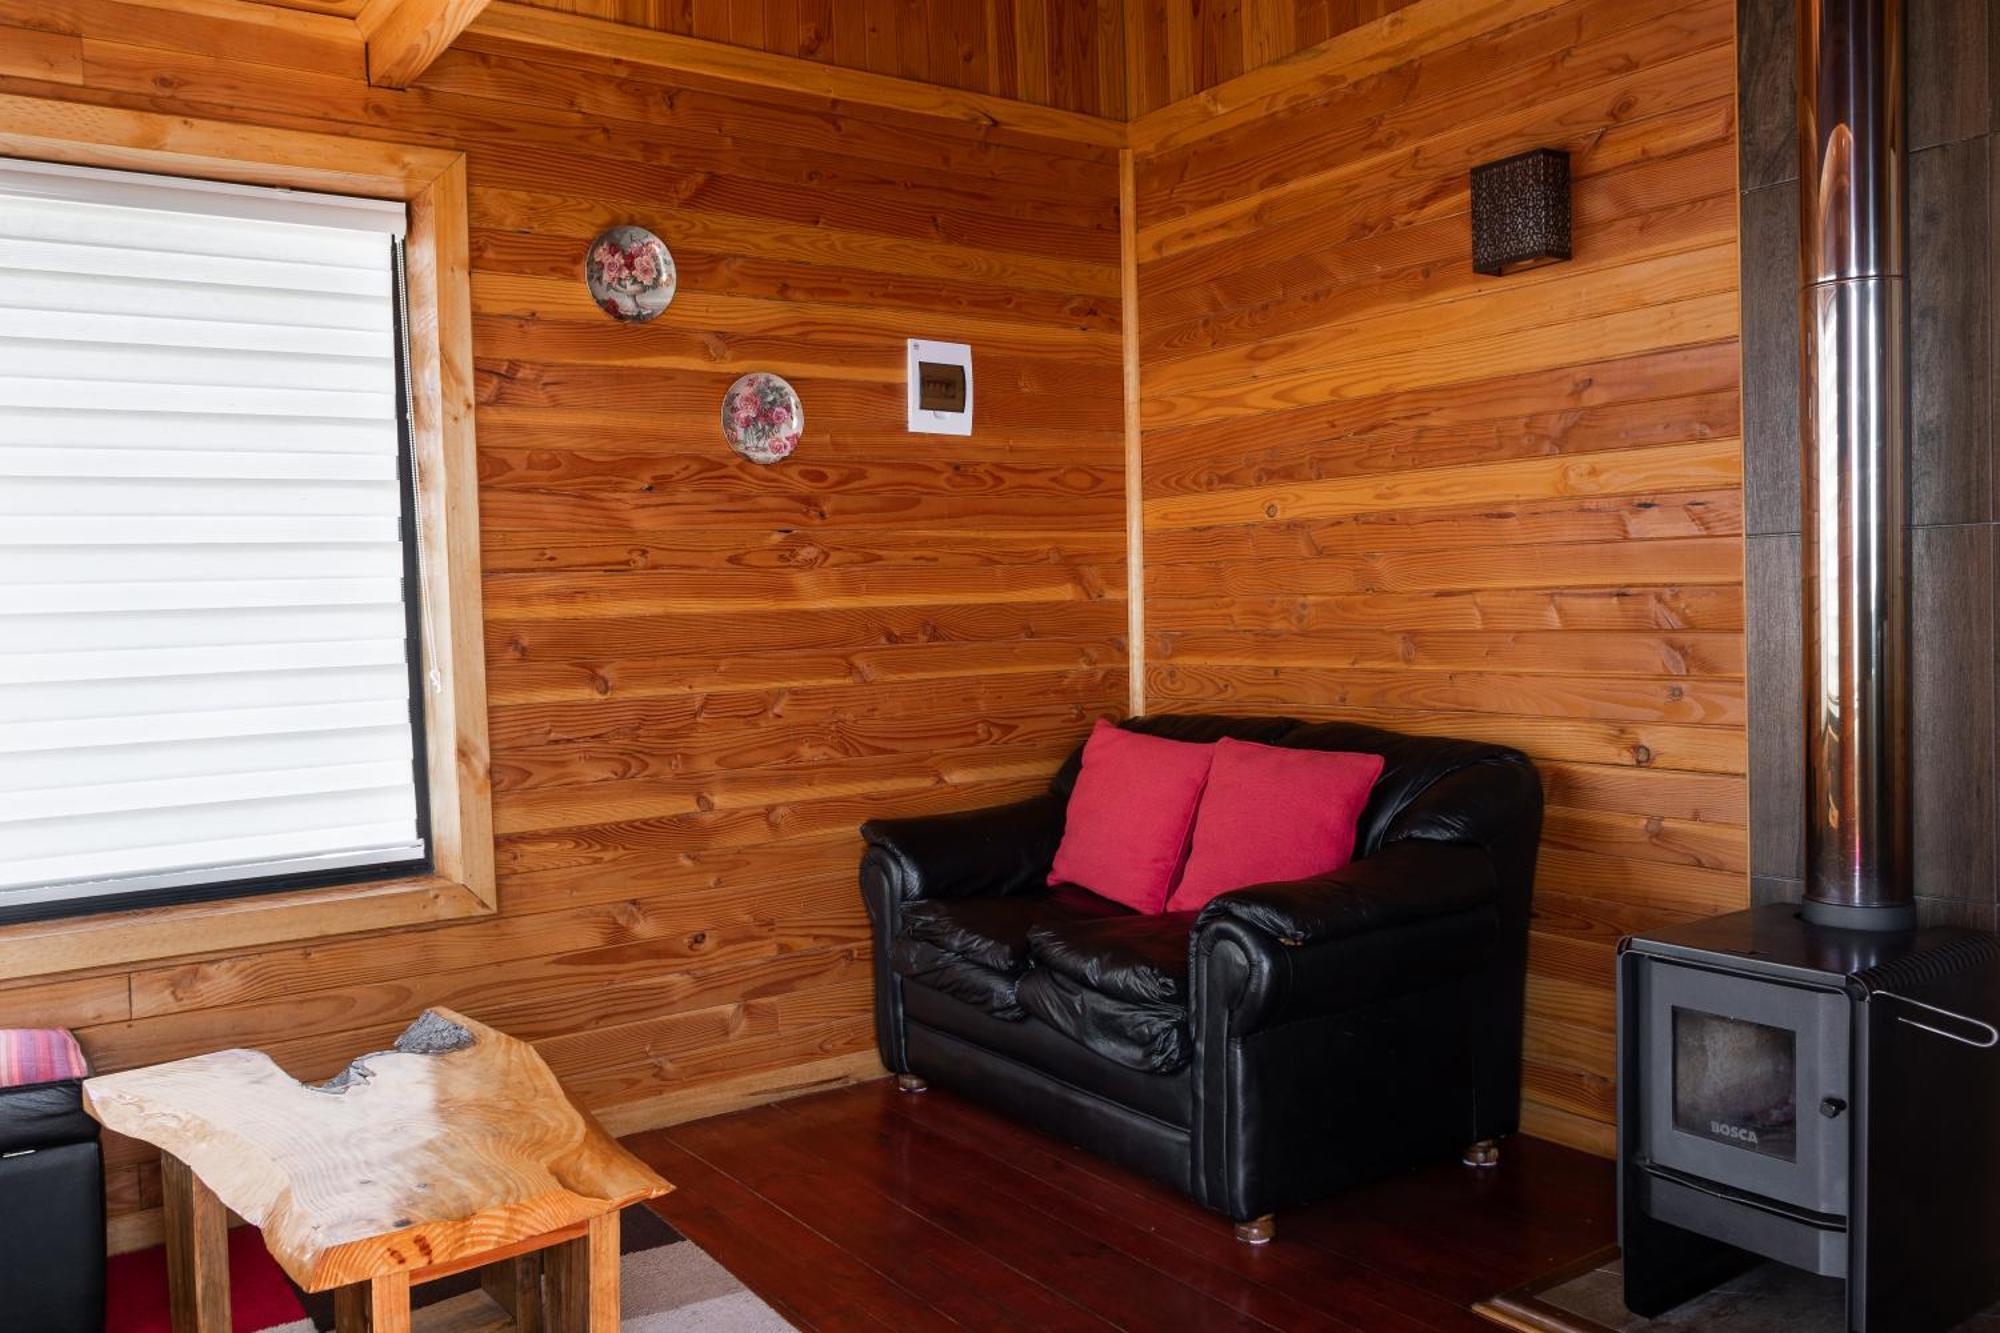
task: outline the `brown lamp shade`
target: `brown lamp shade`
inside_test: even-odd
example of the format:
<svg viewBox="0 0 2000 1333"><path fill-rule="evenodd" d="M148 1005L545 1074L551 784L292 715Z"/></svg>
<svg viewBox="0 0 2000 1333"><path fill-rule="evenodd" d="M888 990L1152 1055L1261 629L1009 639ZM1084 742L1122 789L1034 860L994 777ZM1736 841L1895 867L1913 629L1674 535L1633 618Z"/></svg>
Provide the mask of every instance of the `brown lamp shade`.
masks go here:
<svg viewBox="0 0 2000 1333"><path fill-rule="evenodd" d="M1475 167L1471 173L1471 208L1473 239L1473 267L1481 274L1498 275L1571 258L1571 195L1569 155L1565 150L1542 148Z"/></svg>

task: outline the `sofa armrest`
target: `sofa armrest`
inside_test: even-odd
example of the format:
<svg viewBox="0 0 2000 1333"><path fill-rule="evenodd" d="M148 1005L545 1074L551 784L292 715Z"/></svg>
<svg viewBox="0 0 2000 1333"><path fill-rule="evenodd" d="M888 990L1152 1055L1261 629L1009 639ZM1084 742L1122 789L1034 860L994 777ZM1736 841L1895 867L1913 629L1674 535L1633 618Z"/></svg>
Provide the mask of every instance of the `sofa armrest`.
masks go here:
<svg viewBox="0 0 2000 1333"><path fill-rule="evenodd" d="M1214 1033L1239 1036L1294 1019L1339 1011L1476 966L1490 956L1499 936L1493 872L1481 848L1409 839L1325 876L1236 890L1210 901L1197 919L1191 943L1196 1003L1219 1006L1218 1012L1196 1015L1197 1025Z"/></svg>
<svg viewBox="0 0 2000 1333"><path fill-rule="evenodd" d="M1013 804L925 817L870 821L860 828L865 844L864 877L877 876L897 901L1011 895L1043 888L1064 829L1067 800L1051 792Z"/></svg>
<svg viewBox="0 0 2000 1333"><path fill-rule="evenodd" d="M1258 885L1225 893L1206 904L1197 920L1197 929L1226 918L1256 928L1288 946L1318 945L1480 907L1493 901L1498 887L1492 860L1481 847L1411 837L1326 875L1297 881Z"/></svg>
<svg viewBox="0 0 2000 1333"><path fill-rule="evenodd" d="M1242 1220L1355 1180L1375 1150L1353 1141L1475 1141L1483 1125L1504 1122L1519 1098L1497 1083L1466 1091L1491 1047L1518 1065L1518 1047L1492 1041L1485 1030L1520 983L1508 977L1499 889L1489 856L1479 847L1409 838L1324 877L1241 889L1212 900L1198 918L1192 941L1189 1020L1193 1036L1193 1176L1201 1201ZM1373 1080L1389 1086L1466 1090L1398 1109L1399 1097L1355 1091ZM1490 1122L1477 1114L1490 1085L1506 1109Z"/></svg>

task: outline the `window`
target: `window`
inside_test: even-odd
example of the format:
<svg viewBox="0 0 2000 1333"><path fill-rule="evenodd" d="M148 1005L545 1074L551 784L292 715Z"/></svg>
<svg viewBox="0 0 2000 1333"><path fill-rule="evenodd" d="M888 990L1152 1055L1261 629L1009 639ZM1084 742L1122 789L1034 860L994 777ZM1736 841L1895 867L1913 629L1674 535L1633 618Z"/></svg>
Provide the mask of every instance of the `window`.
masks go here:
<svg viewBox="0 0 2000 1333"><path fill-rule="evenodd" d="M400 287L404 204L0 159L0 921L429 872L423 614Z"/></svg>

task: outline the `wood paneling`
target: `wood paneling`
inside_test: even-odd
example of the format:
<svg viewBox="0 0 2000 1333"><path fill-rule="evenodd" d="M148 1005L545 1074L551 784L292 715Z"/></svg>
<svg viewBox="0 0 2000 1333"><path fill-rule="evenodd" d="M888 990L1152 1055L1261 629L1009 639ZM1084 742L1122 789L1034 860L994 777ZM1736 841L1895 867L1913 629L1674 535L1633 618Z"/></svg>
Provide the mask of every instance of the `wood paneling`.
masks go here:
<svg viewBox="0 0 2000 1333"><path fill-rule="evenodd" d="M1287 86L1275 70L1149 123L1137 135L1147 705L1357 718L1420 733L1483 737L1525 748L1541 766L1549 800L1533 937L1526 1087L1529 1124L1599 1150L1610 1140L1612 950L1618 934L1747 903L1746 746L1733 19L1731 0L1533 0L1457 7L1422 4L1315 52ZM1466 172L1476 162L1540 144L1569 148L1575 165L1576 253L1573 262L1496 280L1470 272ZM1201 15L1250 28L1288 10L1303 25L1308 7L1247 3Z"/></svg>
<svg viewBox="0 0 2000 1333"><path fill-rule="evenodd" d="M942 0L933 4L893 0L744 0L664 4L654 0L525 0L529 6L783 55L1120 120L1127 116L1122 0Z"/></svg>
<svg viewBox="0 0 2000 1333"><path fill-rule="evenodd" d="M73 1024L101 1070L240 1044L263 1046L296 1077L318 1078L391 1039L420 1006L445 1002L531 1041L590 1108L628 1131L874 1069L864 916L854 886L861 819L1007 801L1035 789L1097 716L1122 713L1127 693L1117 151L741 85L690 87L655 69L594 67L486 37L445 52L412 90L370 88L352 46L254 23L205 36L216 19L96 0L32 6L0 0L0 50L43 53L5 64L0 92L115 106L449 148L466 154L483 579L500 913L455 924L158 960L0 988L0 1020ZM619 327L591 307L579 270L589 238L614 220L654 226L682 264L678 303L651 325ZM960 337L976 346L980 429L966 440L903 432L903 338ZM764 468L734 458L716 425L722 391L752 366L786 374L802 392L808 430L792 461ZM116 1137L109 1146L116 1236L142 1242L160 1185L149 1155Z"/></svg>
<svg viewBox="0 0 2000 1333"><path fill-rule="evenodd" d="M1599 1147L1611 1104L1606 1006L1616 935L1747 899L1745 633L1733 14L1728 0L1252 0L1134 3L1127 33L1107 0L998 0L937 7L840 0L690 6L549 0L544 5L743 48L1112 118L1179 96L1210 91L1138 122L1122 218L1118 151L945 105L856 105L830 80L759 90L747 67L710 78L552 42L534 25L477 27L404 91L371 87L347 0L313 0L305 22L215 0L161 10L123 0L0 1L0 90L465 151L499 916L449 925L81 972L0 994L0 1013L75 1025L107 1069L252 1042L308 1078L392 1037L417 1006L450 1002L529 1039L609 1123L633 1129L870 1067L865 928L852 886L859 820L1002 801L1032 791L1093 718L1126 707L1128 430L1146 473L1131 514L1143 543L1146 705L1354 717L1424 734L1487 736L1535 755L1551 799L1530 986L1529 1123ZM1573 263L1495 281L1469 273L1465 173L1473 163L1542 143L1573 152L1578 245ZM616 221L653 224L676 248L683 288L667 318L625 329L590 308L577 273L589 237ZM967 442L902 432L902 338L915 334L976 344L981 430ZM809 433L795 460L763 469L728 455L714 421L723 388L750 367L784 372L804 395ZM1983 191L1982 161L1944 150L1918 192L1917 231ZM111 1196L125 1236L160 1197L154 1164L114 1139ZM1964 324L1979 295L1937 289L1939 337ZM1930 560L1994 559L1988 541L1938 539ZM1982 452L1938 508L1992 488ZM1991 639L1990 617L1960 623L1960 657ZM1937 418L1991 424L1982 398Z"/></svg>

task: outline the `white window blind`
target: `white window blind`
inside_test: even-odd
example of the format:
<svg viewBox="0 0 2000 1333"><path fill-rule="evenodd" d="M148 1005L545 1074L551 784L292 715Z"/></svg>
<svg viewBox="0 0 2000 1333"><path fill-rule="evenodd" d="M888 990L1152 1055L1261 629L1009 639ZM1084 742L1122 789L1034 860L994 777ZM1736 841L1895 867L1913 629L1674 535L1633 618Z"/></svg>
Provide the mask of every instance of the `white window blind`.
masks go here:
<svg viewBox="0 0 2000 1333"><path fill-rule="evenodd" d="M393 243L405 226L403 205L0 159L0 910L420 861L426 856L417 775L404 519Z"/></svg>

